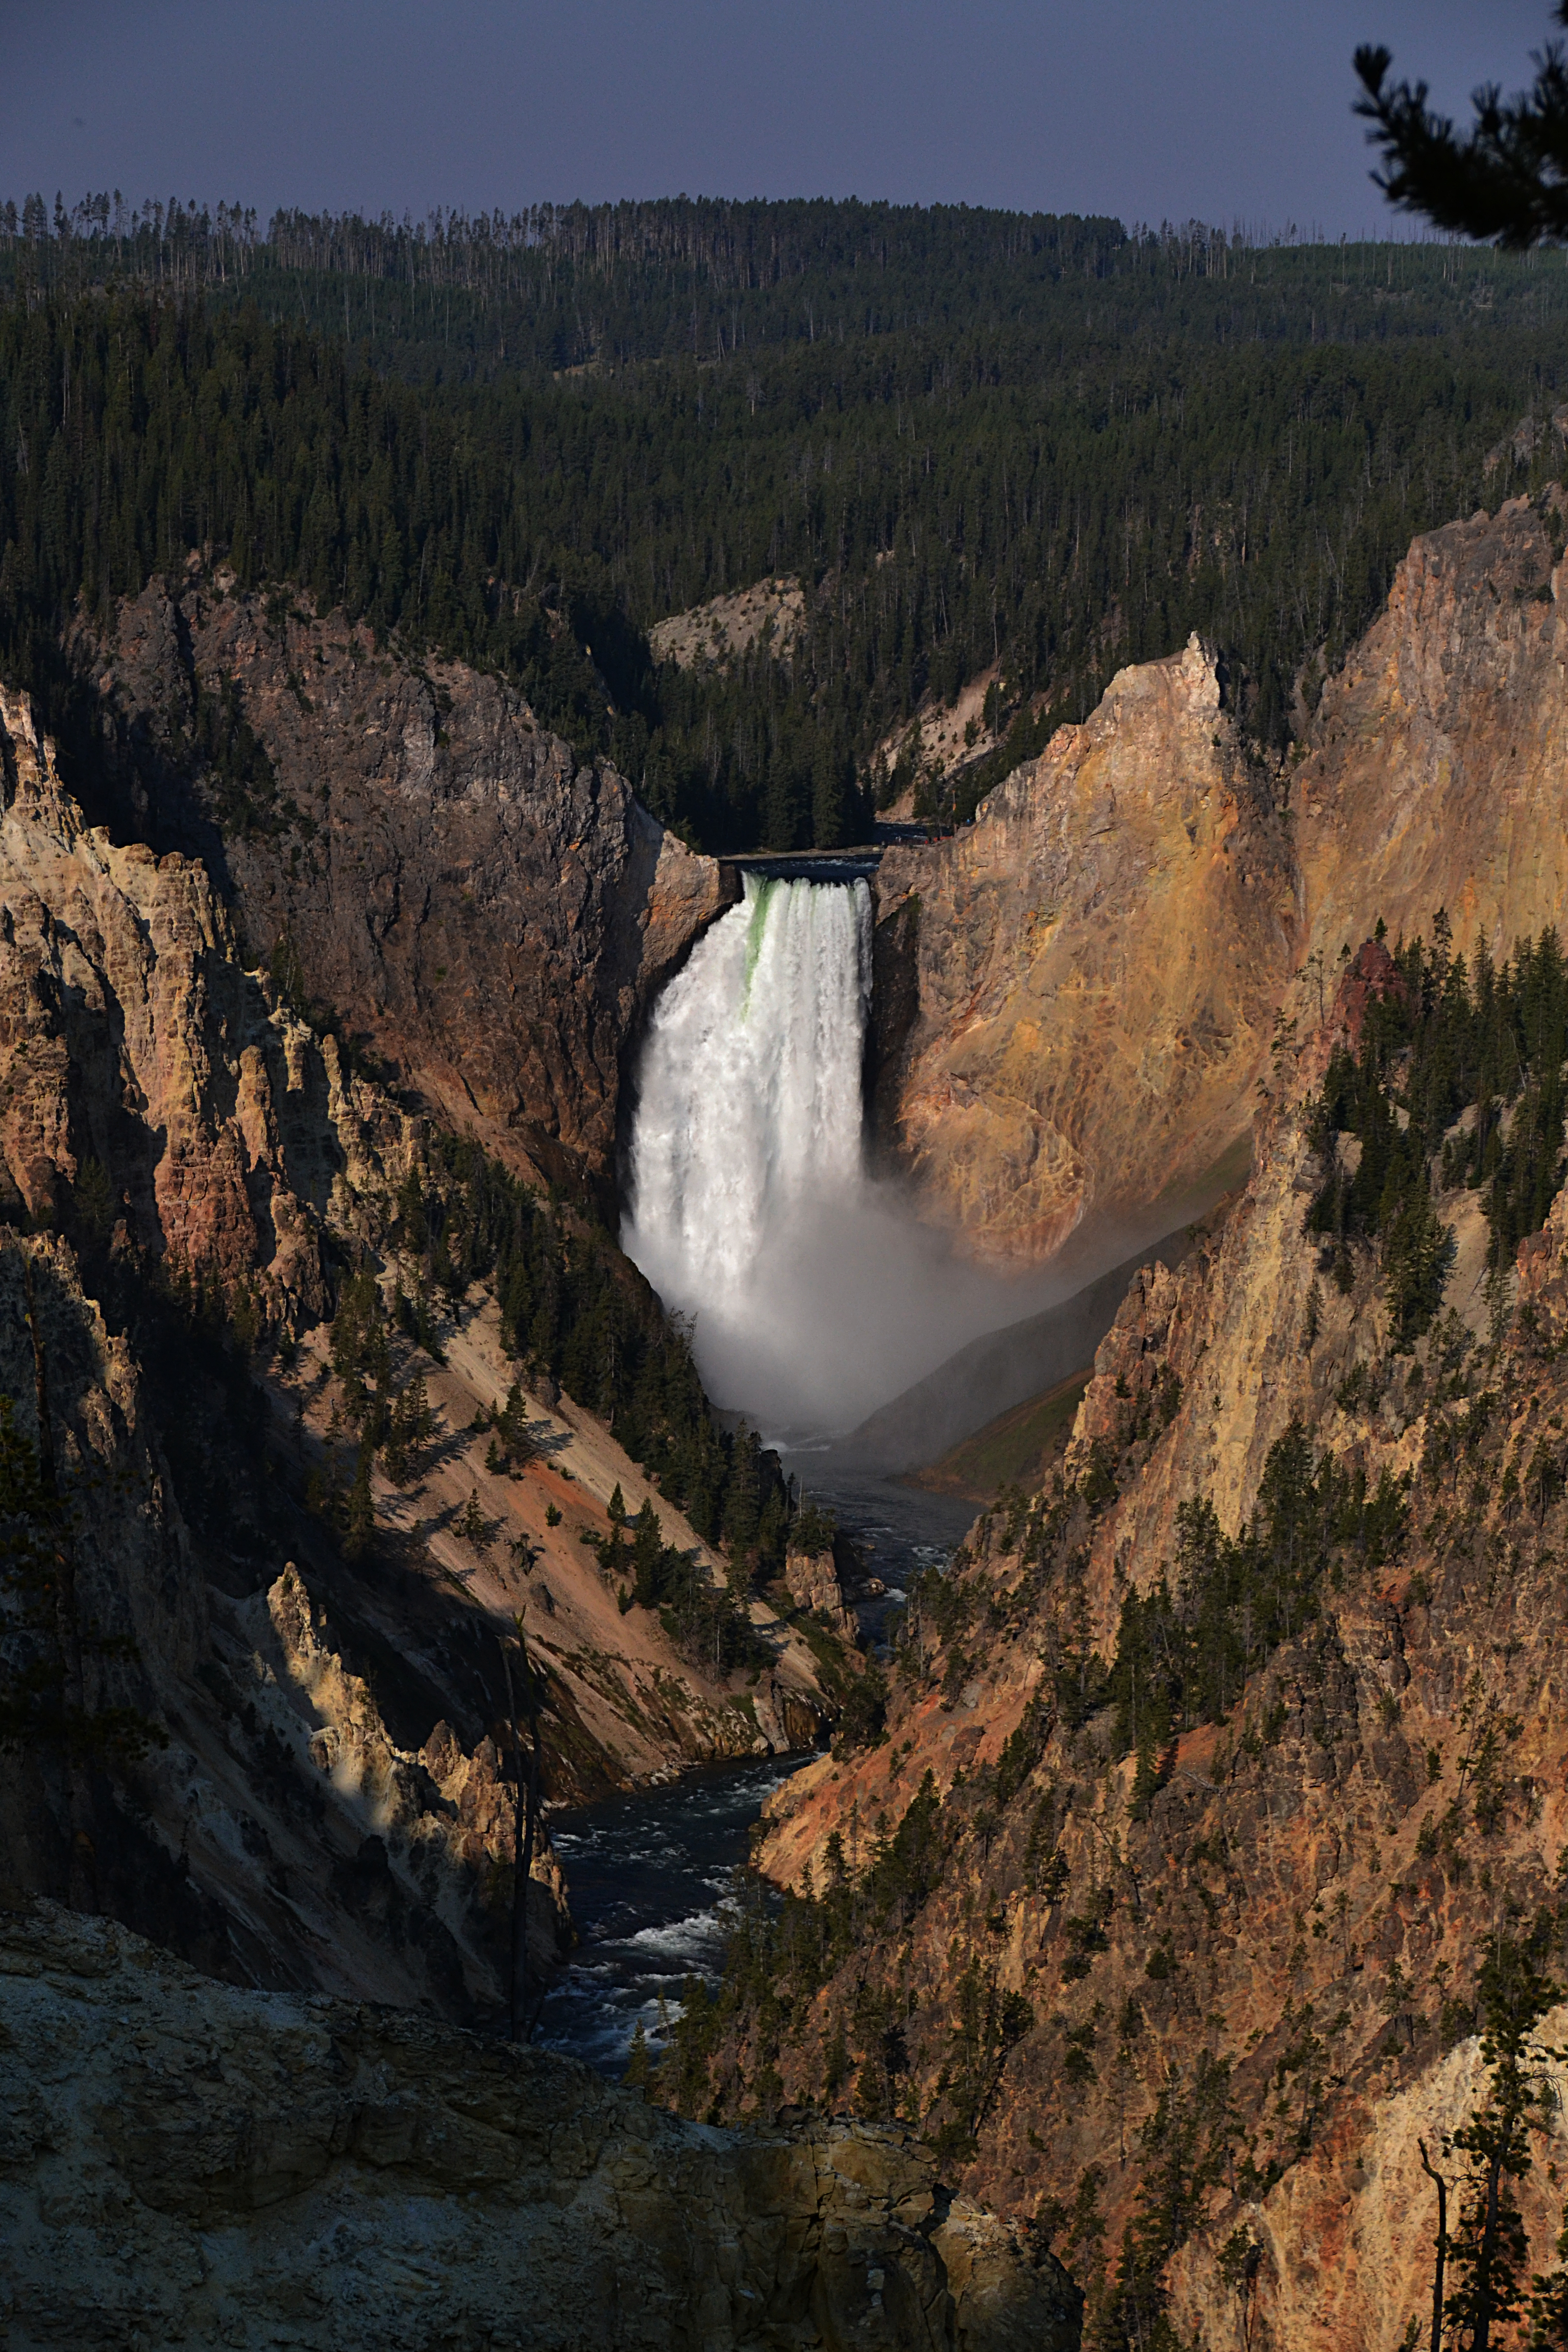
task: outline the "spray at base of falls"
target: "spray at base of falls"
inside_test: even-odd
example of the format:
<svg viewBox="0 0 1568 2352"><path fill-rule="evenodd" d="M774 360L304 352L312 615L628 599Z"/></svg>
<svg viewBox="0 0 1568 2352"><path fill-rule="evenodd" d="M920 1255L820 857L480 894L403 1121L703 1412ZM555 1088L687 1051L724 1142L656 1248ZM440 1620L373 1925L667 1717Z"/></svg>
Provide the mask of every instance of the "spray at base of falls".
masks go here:
<svg viewBox="0 0 1568 2352"><path fill-rule="evenodd" d="M632 1146L630 1204L621 1243L671 1309L694 1318L697 1363L715 1401L747 1414L770 1439L798 1442L847 1429L972 1338L1026 1311L1017 1286L954 1260L943 1238L916 1223L895 1189L871 1181L864 1163L862 1074L870 987L872 905L867 884L762 879L747 873L742 900L709 929L658 1002L643 1052Z"/></svg>

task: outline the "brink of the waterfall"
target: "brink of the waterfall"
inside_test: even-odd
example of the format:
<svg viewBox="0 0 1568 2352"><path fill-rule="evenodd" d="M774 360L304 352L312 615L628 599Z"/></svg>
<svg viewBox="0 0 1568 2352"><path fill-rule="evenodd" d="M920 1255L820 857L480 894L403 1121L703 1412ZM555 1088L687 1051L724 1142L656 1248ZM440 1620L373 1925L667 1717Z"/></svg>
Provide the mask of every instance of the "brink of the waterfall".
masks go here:
<svg viewBox="0 0 1568 2352"><path fill-rule="evenodd" d="M623 1244L671 1308L693 1320L697 1362L714 1400L746 1415L772 1439L797 1443L847 1429L973 1336L1019 1312L1012 1287L952 1260L944 1238L917 1224L898 1192L871 1180L865 1164L862 1072L870 991L872 904L868 884L747 877L743 898L706 933L656 1005L640 1062Z"/></svg>

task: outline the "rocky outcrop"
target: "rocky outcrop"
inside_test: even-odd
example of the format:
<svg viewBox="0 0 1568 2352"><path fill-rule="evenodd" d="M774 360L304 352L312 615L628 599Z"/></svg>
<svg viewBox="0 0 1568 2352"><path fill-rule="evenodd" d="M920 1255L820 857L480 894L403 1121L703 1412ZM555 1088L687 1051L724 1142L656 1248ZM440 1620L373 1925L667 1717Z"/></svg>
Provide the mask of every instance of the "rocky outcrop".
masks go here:
<svg viewBox="0 0 1568 2352"><path fill-rule="evenodd" d="M784 1581L791 1599L851 1641L858 1639L857 1622L846 1601L834 1547L828 1546L813 1552L788 1550L785 1560Z"/></svg>
<svg viewBox="0 0 1568 2352"><path fill-rule="evenodd" d="M245 596L194 557L184 579L155 582L121 610L112 642L78 644L100 698L101 813L115 833L202 857L246 940L425 1104L524 1168L562 1181L609 1181L628 1054L653 992L727 899L720 868L661 829L605 762L580 762L502 679L452 663L413 664L334 616L312 617L289 594Z"/></svg>
<svg viewBox="0 0 1568 2352"><path fill-rule="evenodd" d="M654 658L685 668L710 667L723 672L757 646L777 660L788 661L805 621L805 594L801 580L788 575L766 579L657 623L647 633Z"/></svg>
<svg viewBox="0 0 1568 2352"><path fill-rule="evenodd" d="M975 1253L1002 1261L1037 1259L1056 1252L1087 1216L1140 1215L1164 1201L1167 1225L1248 1123L1248 1100L1300 932L1295 875L1268 776L1250 763L1222 703L1215 666L1194 640L1181 656L1120 673L1088 722L1058 731L1044 754L997 787L971 825L949 842L889 850L878 877L879 1021L877 1122L884 1142L912 1176L928 1215L957 1227Z"/></svg>
<svg viewBox="0 0 1568 2352"><path fill-rule="evenodd" d="M1051 1255L1078 1227L1158 1232L1223 1187L1226 1152L1250 1129L1259 1082L1268 1080L1277 1013L1304 1034L1332 997L1340 960L1384 919L1391 936L1429 933L1441 908L1458 950L1505 955L1517 937L1560 919L1568 878L1562 493L1457 522L1416 541L1396 575L1386 609L1332 678L1284 765L1257 758L1226 705L1219 668L1202 647L1118 674L1096 711L1005 782L952 841L889 851L879 877L877 1127L881 1150L912 1178L927 1215L955 1229L977 1255L1007 1262Z"/></svg>
<svg viewBox="0 0 1568 2352"><path fill-rule="evenodd" d="M1006 693L1000 666L994 665L965 680L952 699L932 689L922 699L912 720L901 721L877 748L871 762L874 779L892 793L884 814L893 824L912 821L918 799L927 807L941 804L940 786L954 784L966 768L991 756L999 748Z"/></svg>
<svg viewBox="0 0 1568 2352"><path fill-rule="evenodd" d="M1430 934L1436 910L1447 910L1457 949L1470 955L1483 941L1496 959L1510 951L1516 937L1561 921L1568 879L1563 777L1568 770L1568 698L1563 686L1568 625L1563 608L1563 494L1553 488L1537 504L1520 499L1417 539L1396 573L1385 610L1326 686L1290 778L1289 804L1305 905L1307 948L1322 948L1331 969L1342 946L1355 947L1382 916L1391 935Z"/></svg>
<svg viewBox="0 0 1568 2352"><path fill-rule="evenodd" d="M314 1321L326 1297L320 1256L323 1223L357 1194L384 1187L406 1172L414 1140L413 1124L383 1096L347 1079L334 1038L314 1034L262 975L245 971L232 924L200 862L173 852L159 858L142 842L116 847L103 829L89 829L36 731L26 698L0 690L0 1196L40 1223L59 1223L78 1202L100 1235L185 1272L209 1270L225 1282L253 1280L282 1325Z"/></svg>
<svg viewBox="0 0 1568 2352"><path fill-rule="evenodd" d="M928 2154L902 2135L848 2124L752 2135L679 2124L552 2053L480 2042L408 2015L328 2001L241 1996L195 1977L121 1930L43 1906L0 1916L0 2223L6 2247L0 2305L13 2347L157 2340L174 2347L294 2344L327 2352L524 2343L565 2352L880 2347L983 2352L1075 2352L1079 2298L1060 2267L1017 2232L942 2189Z"/></svg>

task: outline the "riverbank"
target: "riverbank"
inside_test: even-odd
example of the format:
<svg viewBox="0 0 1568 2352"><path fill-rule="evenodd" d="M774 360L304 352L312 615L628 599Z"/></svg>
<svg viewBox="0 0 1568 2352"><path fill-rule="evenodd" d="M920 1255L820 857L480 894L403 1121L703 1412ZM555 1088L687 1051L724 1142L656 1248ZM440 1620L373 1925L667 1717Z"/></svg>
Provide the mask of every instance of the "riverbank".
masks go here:
<svg viewBox="0 0 1568 2352"><path fill-rule="evenodd" d="M545 1998L535 2038L542 2046L577 2056L613 2080L620 2077L638 2023L656 2053L679 2011L689 1978L713 1984L721 1973L728 1929L725 1908L738 1873L749 1864L752 1830L768 1798L812 1759L805 1751L789 1757L698 1767L664 1786L649 1786L551 1814L550 1837L564 1871L579 1944ZM784 1466L821 1507L833 1510L886 1591L857 1608L863 1640L873 1652L883 1646L886 1616L903 1605L910 1578L947 1558L973 1518L973 1506L949 1496L916 1492L879 1477L840 1471L818 1487L811 1475L815 1455L788 1456Z"/></svg>
<svg viewBox="0 0 1568 2352"><path fill-rule="evenodd" d="M711 1983L721 1971L726 1934L723 1908L736 1873L748 1860L752 1830L765 1800L808 1759L797 1757L699 1768L668 1785L629 1792L552 1815L551 1836L566 1874L578 1947L545 1998L535 2038L542 2046L578 2057L611 2078L619 2079L638 2022L656 2050L680 2008L684 1984L693 1975Z"/></svg>

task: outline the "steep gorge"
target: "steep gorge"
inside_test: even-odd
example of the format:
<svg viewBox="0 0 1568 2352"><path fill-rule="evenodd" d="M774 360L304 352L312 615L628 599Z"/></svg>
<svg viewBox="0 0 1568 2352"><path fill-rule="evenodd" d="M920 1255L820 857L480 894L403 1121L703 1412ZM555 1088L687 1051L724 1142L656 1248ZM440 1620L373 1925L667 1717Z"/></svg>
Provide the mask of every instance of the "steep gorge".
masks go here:
<svg viewBox="0 0 1568 2352"><path fill-rule="evenodd" d="M1371 1007L1403 981L1372 942L1354 959L1325 1022L1280 1063L1244 1194L1173 1275L1159 1267L1136 1281L1098 1356L1062 1471L1041 1495L1011 1496L979 1520L950 1578L921 1588L902 1642L880 1738L807 1767L773 1801L759 1865L809 1898L735 1959L727 1995L688 2032L678 2095L723 2111L777 2075L777 2096L827 2095L925 2130L973 2193L1037 2220L1090 2294L1089 2341L1139 2342L1158 2321L1200 2341L1394 2347L1428 2305L1435 2214L1421 2163L1485 2096L1480 1967L1507 1923L1540 1921L1558 1976L1568 1947L1562 1687L1568 1238L1563 1194L1500 1285L1484 1283L1479 1198L1461 1185L1436 1202L1456 1241L1442 1318L1412 1343L1392 1326L1382 1252L1356 1247L1342 1284L1306 1217L1325 1177L1314 1106L1333 1046L1358 1045ZM1144 1603L1198 1591L1206 1544L1279 1518L1289 1480L1339 1480L1324 1580L1241 1666L1205 1719L1164 1727L1159 1654L1137 1649ZM1568 2146L1551 2101L1539 2111L1522 2208L1536 2268L1551 2266Z"/></svg>
<svg viewBox="0 0 1568 2352"><path fill-rule="evenodd" d="M815 1736L827 1706L814 1650L765 1605L724 1602L726 1563L588 1410L535 1363L525 1394L493 1279L431 1276L416 1234L489 1181L473 1149L455 1161L428 1121L348 1067L334 1036L301 1020L268 971L247 969L229 916L201 864L88 827L19 696L0 702L0 1162L7 1230L0 1239L0 1392L12 1401L9 1517L67 1546L68 1595L7 1577L6 1637L21 1760L0 1795L8 1893L38 1889L115 1914L228 1977L426 2004L464 2021L497 2014L505 1958L515 1798L500 1638L521 1612L542 1685L547 1794L556 1801L705 1757L781 1750ZM752 1645L742 1664L693 1657L651 1607L626 1610L616 1599L617 1495ZM520 1195L547 1283L588 1282L604 1313L657 1331L657 1308L585 1226L563 1235ZM559 1873L544 1842L531 1902L537 1965L552 1964L569 1933Z"/></svg>

